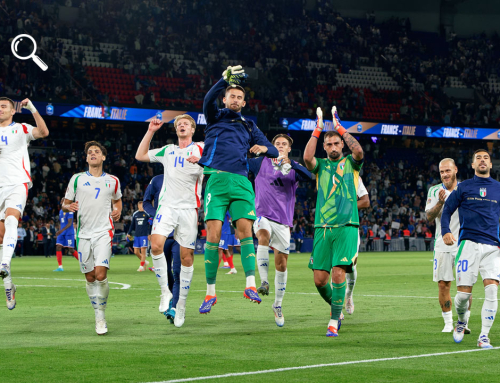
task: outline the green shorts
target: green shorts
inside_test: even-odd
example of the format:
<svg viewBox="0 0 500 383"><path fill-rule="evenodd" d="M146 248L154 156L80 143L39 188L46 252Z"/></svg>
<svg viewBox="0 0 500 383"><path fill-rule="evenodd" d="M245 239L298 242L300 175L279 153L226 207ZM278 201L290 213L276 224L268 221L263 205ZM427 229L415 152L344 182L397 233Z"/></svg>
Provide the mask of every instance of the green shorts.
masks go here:
<svg viewBox="0 0 500 383"><path fill-rule="evenodd" d="M358 254L358 228L354 226L345 226L333 228L315 228L313 249L308 267L311 269L330 271L335 266L348 266L347 271L351 272L352 266Z"/></svg>
<svg viewBox="0 0 500 383"><path fill-rule="evenodd" d="M256 220L255 195L251 182L242 175L222 171L212 173L208 181L205 189L204 204L205 221L214 220L224 221L226 211L229 210L233 223L242 217L251 220Z"/></svg>

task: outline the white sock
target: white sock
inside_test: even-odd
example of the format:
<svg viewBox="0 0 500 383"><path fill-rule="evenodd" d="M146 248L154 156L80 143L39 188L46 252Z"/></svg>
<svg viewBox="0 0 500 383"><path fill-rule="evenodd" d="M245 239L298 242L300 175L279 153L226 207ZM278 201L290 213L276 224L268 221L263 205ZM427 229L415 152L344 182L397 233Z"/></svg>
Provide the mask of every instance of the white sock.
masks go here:
<svg viewBox="0 0 500 383"><path fill-rule="evenodd" d="M282 304L283 298L285 294L287 281L287 269L283 272L276 270L275 277L275 306L281 306Z"/></svg>
<svg viewBox="0 0 500 383"><path fill-rule="evenodd" d="M97 288L97 283L95 282L88 282L87 280L86 284L86 288L87 294L90 300L90 302L95 311L96 315L97 315L98 306L97 299L97 292L96 294Z"/></svg>
<svg viewBox="0 0 500 383"><path fill-rule="evenodd" d="M0 244L0 264L1 264L3 256L3 244Z"/></svg>
<svg viewBox="0 0 500 383"><path fill-rule="evenodd" d="M332 327L331 326L335 328L336 330L338 325L338 320L330 319L328 326L328 327Z"/></svg>
<svg viewBox="0 0 500 383"><path fill-rule="evenodd" d="M206 295L213 296L215 296L216 295L215 290L215 284L207 284L207 291Z"/></svg>
<svg viewBox="0 0 500 383"><path fill-rule="evenodd" d="M445 324L452 324L453 322L453 318L452 311L448 311L450 312L442 312L442 316Z"/></svg>
<svg viewBox="0 0 500 383"><path fill-rule="evenodd" d="M17 219L13 216L8 216L5 220L5 232L3 241L4 249L3 247L2 264L7 265L10 269L11 261L15 249L17 241L17 229L18 223Z"/></svg>
<svg viewBox="0 0 500 383"><path fill-rule="evenodd" d="M493 324L496 314L498 306L497 296L498 286L492 284L485 286L485 300L482 307L482 323L481 332L480 336L484 335L488 336L490 330Z"/></svg>
<svg viewBox="0 0 500 383"><path fill-rule="evenodd" d="M346 273L346 283L347 281L346 288L346 297L350 298L351 297L352 297L353 292L357 277L357 271L356 266L353 266L353 272L351 273Z"/></svg>
<svg viewBox="0 0 500 383"><path fill-rule="evenodd" d="M180 277L179 298L178 302L176 307L179 308L184 309L186 304L186 300L188 295L193 275L194 267L192 266L189 267L181 265Z"/></svg>
<svg viewBox="0 0 500 383"><path fill-rule="evenodd" d="M267 246L258 245L257 250L257 261L258 269L261 281L261 283L264 282L268 282L268 278L269 258L269 247ZM248 284L247 282L247 286L249 286Z"/></svg>
<svg viewBox="0 0 500 383"><path fill-rule="evenodd" d="M162 294L165 287L166 287L168 291L168 268L166 260L164 253L160 253L162 254L152 256L153 260L153 264L156 276L160 286L162 289Z"/></svg>
<svg viewBox="0 0 500 383"><path fill-rule="evenodd" d="M256 277L251 275L246 277L246 288L252 287L256 287L255 278Z"/></svg>
<svg viewBox="0 0 500 383"><path fill-rule="evenodd" d="M467 327L470 319L470 317L471 311L469 310L467 310L465 318L466 319Z"/></svg>
<svg viewBox="0 0 500 383"><path fill-rule="evenodd" d="M463 322L465 322L466 318L465 318L468 306L468 301L471 294L472 293L467 293L459 291L458 290L454 300L455 305L455 309L457 313L458 317L458 321Z"/></svg>
<svg viewBox="0 0 500 383"><path fill-rule="evenodd" d="M98 307L97 314L99 317L99 319L104 319L104 314L107 304L107 302L109 294L109 286L107 278L102 281L96 281L97 288L96 291Z"/></svg>

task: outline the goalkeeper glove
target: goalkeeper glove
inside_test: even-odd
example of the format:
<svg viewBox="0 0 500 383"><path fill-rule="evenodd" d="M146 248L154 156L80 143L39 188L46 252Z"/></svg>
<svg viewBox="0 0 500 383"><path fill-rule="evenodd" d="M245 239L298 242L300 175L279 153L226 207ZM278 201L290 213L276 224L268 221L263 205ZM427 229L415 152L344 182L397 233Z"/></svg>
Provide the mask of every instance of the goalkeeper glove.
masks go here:
<svg viewBox="0 0 500 383"><path fill-rule="evenodd" d="M244 70L241 65L237 65L239 66L228 66L226 70L222 73L222 75L224 79L229 85L233 86L240 85L248 76L249 75L245 74Z"/></svg>
<svg viewBox="0 0 500 383"><path fill-rule="evenodd" d="M333 124L336 131L342 136L346 131L346 129L341 125L341 121L338 115L336 106L333 106L332 109Z"/></svg>
<svg viewBox="0 0 500 383"><path fill-rule="evenodd" d="M312 134L312 136L317 138L318 140L319 138L321 133L324 128L323 116L322 111L320 107L318 107L317 110L317 124L315 129Z"/></svg>

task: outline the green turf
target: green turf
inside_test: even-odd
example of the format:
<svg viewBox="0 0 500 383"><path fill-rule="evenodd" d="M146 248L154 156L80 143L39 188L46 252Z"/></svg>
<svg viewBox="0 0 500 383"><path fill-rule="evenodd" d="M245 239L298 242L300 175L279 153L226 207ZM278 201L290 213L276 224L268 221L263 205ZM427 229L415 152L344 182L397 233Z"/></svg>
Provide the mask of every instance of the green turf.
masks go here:
<svg viewBox="0 0 500 383"><path fill-rule="evenodd" d="M243 298L244 275L239 258L235 256L238 275L228 275L220 268L217 282L218 302L209 315L199 315L198 308L206 294L202 256L196 256L194 278L187 304L186 323L178 330L158 312L159 290L156 279L152 272L137 273L138 260L130 256L116 256L111 262L110 281L131 284L130 290L111 289L106 315L110 332L105 336L96 336L94 329L94 316L76 260L70 257L64 257L65 272L54 273L55 259L27 257L13 259L13 280L17 285L17 306L14 311L0 310L0 382L147 382L319 364L405 356L475 349L480 326L480 311L485 293L480 284L476 285L470 326L472 331L461 344L454 344L451 334L441 334L443 323L437 298L437 285L432 282L432 253L361 253L358 268L358 282L355 289L355 314L347 316L337 338L325 338L330 309L316 292L311 271L307 267L309 254L290 255L288 282L283 308L286 320L284 329L276 327L271 306L274 296L274 286L271 282L271 293L259 306ZM219 379L224 382L327 382L339 380L343 382L454 382L497 381L499 349L468 353L279 372ZM500 346L500 324L496 323L490 334L493 346ZM270 278L274 281L274 272L270 271Z"/></svg>

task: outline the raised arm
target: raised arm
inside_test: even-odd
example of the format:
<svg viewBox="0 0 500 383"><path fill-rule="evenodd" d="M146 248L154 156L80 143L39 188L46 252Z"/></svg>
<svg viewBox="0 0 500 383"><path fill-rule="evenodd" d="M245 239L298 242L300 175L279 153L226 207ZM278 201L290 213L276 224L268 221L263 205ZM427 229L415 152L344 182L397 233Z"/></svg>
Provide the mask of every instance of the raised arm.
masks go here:
<svg viewBox="0 0 500 383"><path fill-rule="evenodd" d="M364 154L360 144L355 138L351 136L341 124L337 111L336 106L332 107L333 124L336 131L340 134L351 151L353 159L359 162L363 160Z"/></svg>
<svg viewBox="0 0 500 383"><path fill-rule="evenodd" d="M316 160L315 155L318 141L322 131L324 129L323 116L321 108L317 107L317 123L316 127L311 136L305 148L303 158L307 169L311 171L316 167Z"/></svg>
<svg viewBox="0 0 500 383"><path fill-rule="evenodd" d="M148 129L139 146L137 150L135 158L142 162L150 162L150 158L148 153L151 140L155 132L163 125L163 121L155 118L150 122Z"/></svg>
<svg viewBox="0 0 500 383"><path fill-rule="evenodd" d="M21 103L22 107L30 111L35 119L36 125L32 132L34 139L37 139L46 137L50 134L47 126L45 122L33 104L29 99L24 99Z"/></svg>
<svg viewBox="0 0 500 383"><path fill-rule="evenodd" d="M292 160L290 160L291 168L295 170L296 174L296 180L299 181L311 181L312 179L312 174L305 167L298 163Z"/></svg>
<svg viewBox="0 0 500 383"><path fill-rule="evenodd" d="M213 87L209 90L204 99L203 107L203 111L207 123L214 121L219 111L218 105L217 104L217 100L222 90L226 88L228 84L222 77Z"/></svg>
<svg viewBox="0 0 500 383"><path fill-rule="evenodd" d="M279 157L279 153L276 147L272 145L258 127L253 123L254 127L251 130L251 145L250 152L257 155L261 155L262 154L270 158L275 158Z"/></svg>

